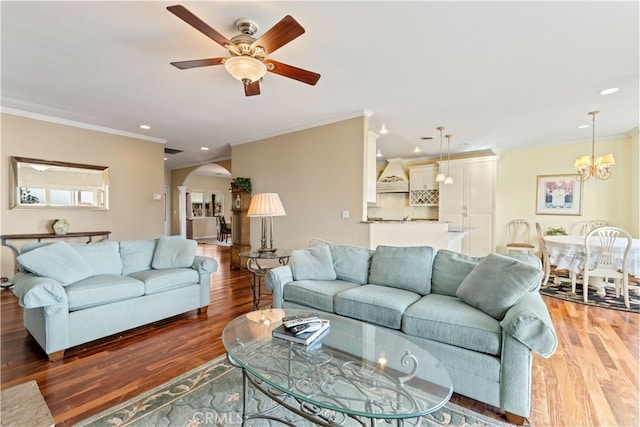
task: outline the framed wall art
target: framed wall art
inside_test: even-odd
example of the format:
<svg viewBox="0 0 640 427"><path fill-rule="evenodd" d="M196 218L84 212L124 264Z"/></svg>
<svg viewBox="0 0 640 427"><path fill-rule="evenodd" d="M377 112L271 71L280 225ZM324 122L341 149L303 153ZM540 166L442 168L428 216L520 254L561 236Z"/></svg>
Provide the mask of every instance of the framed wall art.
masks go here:
<svg viewBox="0 0 640 427"><path fill-rule="evenodd" d="M538 175L537 180L536 203L536 214L543 215L581 215L582 211L582 182L578 181L575 174L563 174L561 175Z"/></svg>

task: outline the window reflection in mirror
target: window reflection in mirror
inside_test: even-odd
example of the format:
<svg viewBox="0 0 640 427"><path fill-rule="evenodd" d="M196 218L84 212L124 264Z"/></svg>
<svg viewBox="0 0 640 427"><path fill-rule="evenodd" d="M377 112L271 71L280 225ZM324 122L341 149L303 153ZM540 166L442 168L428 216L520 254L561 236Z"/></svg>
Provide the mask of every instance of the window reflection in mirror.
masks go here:
<svg viewBox="0 0 640 427"><path fill-rule="evenodd" d="M109 171L108 167L17 157L10 157L10 208L85 208L107 210L108 206Z"/></svg>

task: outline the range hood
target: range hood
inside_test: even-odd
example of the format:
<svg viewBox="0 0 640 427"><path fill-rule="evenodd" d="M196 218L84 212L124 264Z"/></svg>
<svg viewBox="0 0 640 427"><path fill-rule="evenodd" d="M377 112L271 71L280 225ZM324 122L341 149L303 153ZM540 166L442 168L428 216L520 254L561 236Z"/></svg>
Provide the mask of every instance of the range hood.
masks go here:
<svg viewBox="0 0 640 427"><path fill-rule="evenodd" d="M377 193L409 193L409 181L407 173L405 170L401 159L397 158L398 159L388 159L388 164L378 178L376 185L376 189Z"/></svg>

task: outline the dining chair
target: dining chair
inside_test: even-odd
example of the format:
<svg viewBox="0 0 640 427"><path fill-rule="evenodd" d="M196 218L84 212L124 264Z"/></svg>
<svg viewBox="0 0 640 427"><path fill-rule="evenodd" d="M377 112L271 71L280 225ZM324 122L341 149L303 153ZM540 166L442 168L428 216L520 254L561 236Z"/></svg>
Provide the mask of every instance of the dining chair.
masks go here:
<svg viewBox="0 0 640 427"><path fill-rule="evenodd" d="M515 219L508 222L507 227L510 239L506 246L508 253L512 253L514 251L528 253L533 253L535 246L529 243L530 237L530 225L525 219Z"/></svg>
<svg viewBox="0 0 640 427"><path fill-rule="evenodd" d="M568 270L556 270L551 264L549 254L545 244L544 238L540 224L537 221L535 225L538 237L541 254L541 258L545 275L541 285L546 285L550 278L553 269L554 277L554 283L569 282L573 282L573 273ZM576 292L574 288L572 292Z"/></svg>
<svg viewBox="0 0 640 427"><path fill-rule="evenodd" d="M579 221L574 223L570 226L569 231L570 235L580 236L584 236L585 235L594 228L592 225L591 221Z"/></svg>
<svg viewBox="0 0 640 427"><path fill-rule="evenodd" d="M603 226L591 230L585 237L585 252L586 256L583 271L583 299L585 303L588 301L588 284L590 278L604 278L608 284L608 279L613 279L617 298L622 293L624 301L625 307L629 308L629 280L627 262L632 245L632 237L629 232L619 227ZM614 265L614 245L617 239L626 240L623 253L622 264L619 268ZM594 244L597 241L598 245Z"/></svg>
<svg viewBox="0 0 640 427"><path fill-rule="evenodd" d="M220 224L220 230L219 241L223 241L226 242L231 233L231 229L230 228L226 222L224 216L220 216L219 218Z"/></svg>
<svg viewBox="0 0 640 427"><path fill-rule="evenodd" d="M602 220L592 220L588 222L591 224L592 229L595 228L609 226L611 226L611 224L606 221Z"/></svg>

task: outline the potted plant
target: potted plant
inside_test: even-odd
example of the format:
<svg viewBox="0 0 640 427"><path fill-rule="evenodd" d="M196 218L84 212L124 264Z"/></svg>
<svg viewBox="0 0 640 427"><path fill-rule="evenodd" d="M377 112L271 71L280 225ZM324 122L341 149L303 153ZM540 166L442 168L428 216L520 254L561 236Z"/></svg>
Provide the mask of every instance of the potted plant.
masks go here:
<svg viewBox="0 0 640 427"><path fill-rule="evenodd" d="M230 190L243 190L250 193L252 189L251 180L251 178L241 177L235 177L231 182L231 186Z"/></svg>
<svg viewBox="0 0 640 427"><path fill-rule="evenodd" d="M547 235L551 236L556 235L567 235L567 234L566 230L562 227L558 227L560 228L551 228L547 229L546 234Z"/></svg>

